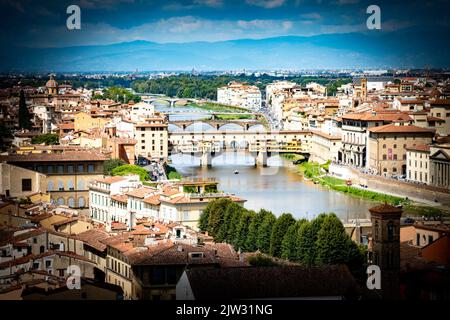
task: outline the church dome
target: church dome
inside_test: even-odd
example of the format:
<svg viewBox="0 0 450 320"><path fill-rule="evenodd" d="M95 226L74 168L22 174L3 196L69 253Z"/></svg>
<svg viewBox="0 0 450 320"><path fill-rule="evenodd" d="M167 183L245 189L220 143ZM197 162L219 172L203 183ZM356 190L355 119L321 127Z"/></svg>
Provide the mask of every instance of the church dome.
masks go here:
<svg viewBox="0 0 450 320"><path fill-rule="evenodd" d="M58 84L57 83L53 78L53 76L50 76L50 79L47 81L46 86L48 88L57 88Z"/></svg>

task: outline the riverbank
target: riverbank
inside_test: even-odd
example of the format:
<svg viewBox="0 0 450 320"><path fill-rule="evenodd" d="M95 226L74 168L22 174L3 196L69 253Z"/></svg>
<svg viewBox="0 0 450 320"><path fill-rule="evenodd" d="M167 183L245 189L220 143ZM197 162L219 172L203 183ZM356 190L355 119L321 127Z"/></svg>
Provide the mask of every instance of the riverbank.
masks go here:
<svg viewBox="0 0 450 320"><path fill-rule="evenodd" d="M232 112L243 113L249 112L251 111L240 107L230 106L222 104L210 102L201 102L199 103L189 103L189 106L195 107L201 109L209 111L218 112L223 112L228 113Z"/></svg>
<svg viewBox="0 0 450 320"><path fill-rule="evenodd" d="M450 216L450 212L443 209L412 201L410 198L374 191L363 187L348 185L347 184L346 180L331 176L328 175L329 163L324 164L320 164L312 162L303 162L303 163L296 165L297 172L306 178L316 184L320 184L330 189L353 196L376 202L385 202L397 206L402 206L405 213L417 216L436 216L443 215ZM288 159L293 157L284 157Z"/></svg>

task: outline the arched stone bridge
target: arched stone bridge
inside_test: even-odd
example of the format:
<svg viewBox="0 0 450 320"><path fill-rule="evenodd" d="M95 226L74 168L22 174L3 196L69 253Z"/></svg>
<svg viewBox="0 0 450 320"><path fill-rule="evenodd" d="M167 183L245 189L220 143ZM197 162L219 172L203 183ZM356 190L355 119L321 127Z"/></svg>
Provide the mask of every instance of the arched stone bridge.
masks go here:
<svg viewBox="0 0 450 320"><path fill-rule="evenodd" d="M177 102L190 103L188 102L197 103L198 101L197 99L187 98L177 98L163 97L145 96L141 96L142 101L151 104L155 103L153 102L161 101L169 103L170 107L174 107Z"/></svg>
<svg viewBox="0 0 450 320"><path fill-rule="evenodd" d="M206 124L211 126L215 130L219 131L223 129L223 126L230 124L234 124L242 127L244 131L248 131L252 127L258 125L263 125L260 121L252 119L232 120L224 120L206 119L204 120L178 120L170 121L169 124L176 126L184 131L188 127L192 125L199 124Z"/></svg>

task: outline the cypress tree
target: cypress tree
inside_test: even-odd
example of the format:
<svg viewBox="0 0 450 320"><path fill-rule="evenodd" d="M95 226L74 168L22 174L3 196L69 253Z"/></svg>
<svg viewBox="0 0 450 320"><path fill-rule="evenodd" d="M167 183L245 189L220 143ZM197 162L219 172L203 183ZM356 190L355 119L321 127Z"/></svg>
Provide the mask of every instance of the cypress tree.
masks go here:
<svg viewBox="0 0 450 320"><path fill-rule="evenodd" d="M270 241L273 227L276 221L276 217L273 215L274 214L270 212L266 214L264 219L261 225L258 229L257 240L257 247L261 252L265 253L269 253L270 249Z"/></svg>
<svg viewBox="0 0 450 320"><path fill-rule="evenodd" d="M317 248L316 263L320 265L327 264L346 263L348 259L348 253L347 251L349 246L348 237L342 224L335 214L329 214L324 220L321 227L317 235L316 248Z"/></svg>
<svg viewBox="0 0 450 320"><path fill-rule="evenodd" d="M236 250L247 251L248 251L245 245L247 237L249 224L250 224L253 217L254 217L254 213L250 211L246 210L244 211L243 211L240 217L239 222L236 228L235 232L234 243L233 243Z"/></svg>
<svg viewBox="0 0 450 320"><path fill-rule="evenodd" d="M287 231L283 238L281 245L281 258L288 260L293 261L297 260L297 254L296 250L297 242L297 237L298 231L304 221L305 220L300 220L290 226Z"/></svg>
<svg viewBox="0 0 450 320"><path fill-rule="evenodd" d="M24 92L23 90L20 91L19 106L19 128L22 129L31 129L32 126L31 121L31 115L26 105L25 97Z"/></svg>
<svg viewBox="0 0 450 320"><path fill-rule="evenodd" d="M249 252L250 251L255 251L258 249L260 249L257 244L258 231L266 216L270 214L272 214L271 213L263 209L262 209L257 213L256 213L251 221L251 222L248 229L248 233L245 245Z"/></svg>
<svg viewBox="0 0 450 320"><path fill-rule="evenodd" d="M295 223L295 220L290 213L283 213L276 221L273 227L271 236L270 241L270 245L269 254L275 257L281 257L281 245L283 238L287 231L290 226Z"/></svg>

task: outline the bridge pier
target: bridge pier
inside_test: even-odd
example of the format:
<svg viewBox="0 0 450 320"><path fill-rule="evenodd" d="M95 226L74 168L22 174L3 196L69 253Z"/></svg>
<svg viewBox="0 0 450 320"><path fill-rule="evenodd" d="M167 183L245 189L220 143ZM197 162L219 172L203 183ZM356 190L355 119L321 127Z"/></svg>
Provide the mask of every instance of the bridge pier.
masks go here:
<svg viewBox="0 0 450 320"><path fill-rule="evenodd" d="M211 167L212 165L212 154L209 152L203 152L200 159L200 165L203 167Z"/></svg>
<svg viewBox="0 0 450 320"><path fill-rule="evenodd" d="M255 162L255 166L260 166L267 167L268 152L266 151L259 151L256 156Z"/></svg>

